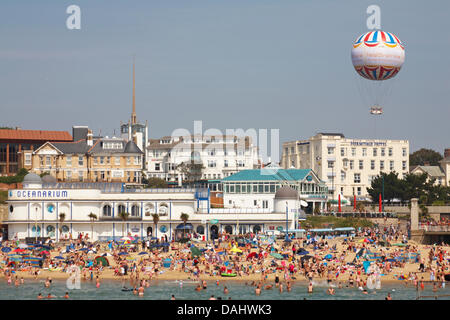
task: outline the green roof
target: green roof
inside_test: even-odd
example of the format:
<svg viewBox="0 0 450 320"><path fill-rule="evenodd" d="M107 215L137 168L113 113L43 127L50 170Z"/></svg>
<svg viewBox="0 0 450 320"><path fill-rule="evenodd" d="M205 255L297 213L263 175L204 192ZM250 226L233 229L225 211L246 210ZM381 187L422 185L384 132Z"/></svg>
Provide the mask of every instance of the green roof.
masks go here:
<svg viewBox="0 0 450 320"><path fill-rule="evenodd" d="M263 169L243 170L236 173L223 179L222 182L233 181L301 181L305 179L312 171L311 169L280 169L266 168L268 169Z"/></svg>

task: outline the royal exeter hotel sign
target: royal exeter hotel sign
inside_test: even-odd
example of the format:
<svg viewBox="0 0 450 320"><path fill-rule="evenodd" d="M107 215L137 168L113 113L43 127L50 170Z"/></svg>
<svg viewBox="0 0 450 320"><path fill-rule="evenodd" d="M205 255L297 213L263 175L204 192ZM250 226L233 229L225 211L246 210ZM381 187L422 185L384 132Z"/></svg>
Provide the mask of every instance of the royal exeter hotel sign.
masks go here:
<svg viewBox="0 0 450 320"><path fill-rule="evenodd" d="M35 199L40 198L38 199L57 198L68 198L68 191L62 190L12 190L14 191L9 191L9 198L12 199Z"/></svg>

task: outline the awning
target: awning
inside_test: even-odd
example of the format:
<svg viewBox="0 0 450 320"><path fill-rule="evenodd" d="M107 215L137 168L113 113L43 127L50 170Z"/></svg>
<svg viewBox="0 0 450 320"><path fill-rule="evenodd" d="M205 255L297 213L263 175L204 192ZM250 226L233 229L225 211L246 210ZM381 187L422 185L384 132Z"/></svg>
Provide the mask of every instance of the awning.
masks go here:
<svg viewBox="0 0 450 320"><path fill-rule="evenodd" d="M176 227L176 230L193 230L193 225L189 223L184 224L184 223L180 224Z"/></svg>
<svg viewBox="0 0 450 320"><path fill-rule="evenodd" d="M333 230L338 231L355 231L355 228L351 227L343 227L341 228L336 228Z"/></svg>

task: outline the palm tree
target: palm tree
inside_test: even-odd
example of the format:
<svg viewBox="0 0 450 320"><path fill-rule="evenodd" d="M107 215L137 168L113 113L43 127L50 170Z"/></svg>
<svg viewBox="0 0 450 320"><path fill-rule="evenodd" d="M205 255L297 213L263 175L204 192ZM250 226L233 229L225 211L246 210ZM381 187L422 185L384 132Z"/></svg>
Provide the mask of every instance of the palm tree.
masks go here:
<svg viewBox="0 0 450 320"><path fill-rule="evenodd" d="M62 233L62 225L65 219L65 215L66 217L65 213L60 213L59 216L60 227L59 230L61 236Z"/></svg>
<svg viewBox="0 0 450 320"><path fill-rule="evenodd" d="M97 215L91 212L92 213L89 213L88 217L90 218L91 224L91 238L93 242L93 224L96 219L97 221Z"/></svg>
<svg viewBox="0 0 450 320"><path fill-rule="evenodd" d="M155 235L157 238L157 225L160 219L159 215L157 213L153 213L152 215L154 224L155 224L155 231L156 231Z"/></svg>
<svg viewBox="0 0 450 320"><path fill-rule="evenodd" d="M118 213L118 214L122 221L124 222L128 219L129 215L129 213L124 210L123 210ZM124 235L124 224L122 224L122 235Z"/></svg>
<svg viewBox="0 0 450 320"><path fill-rule="evenodd" d="M189 216L187 213L183 213L180 215L180 219L184 222L183 235L183 239L184 237L186 224L187 220L188 222Z"/></svg>

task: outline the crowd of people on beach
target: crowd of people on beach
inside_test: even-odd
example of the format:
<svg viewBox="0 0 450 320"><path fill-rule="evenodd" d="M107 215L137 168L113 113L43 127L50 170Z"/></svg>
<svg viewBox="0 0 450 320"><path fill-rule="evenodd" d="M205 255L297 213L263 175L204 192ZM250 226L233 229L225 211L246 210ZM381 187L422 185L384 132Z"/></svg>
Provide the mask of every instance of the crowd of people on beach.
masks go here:
<svg viewBox="0 0 450 320"><path fill-rule="evenodd" d="M423 290L425 283L433 285L433 290L444 288L449 274L449 245L443 243L426 246L408 242L407 235L393 226L386 227L364 228L357 230L356 234L339 237L332 237L308 232L304 238L284 240L251 233L237 236L226 234L219 234L217 239L208 242L192 241L186 243L154 241L149 238L140 240L129 235L130 241L90 242L87 235L79 234L76 239L57 243L51 242L26 246L17 241L2 241L1 260L1 270L8 284L19 286L24 283L24 277L38 278L44 270L65 273L72 265L79 266L83 280L95 281L97 288L101 288L101 280L110 269L114 278L122 279L123 291L131 291L138 296L143 296L152 281L160 279L162 274L171 272L181 275L180 279L189 279L199 283L195 290L205 290L207 280L214 280L224 275L232 275L232 279L241 279L254 288L255 295L260 295L262 290L276 290L291 292L293 281L306 281L308 293L313 293L316 285L325 281L328 295L336 295L336 289L356 287L364 294L368 294L367 279L378 270L377 276L391 276L392 280L404 281L405 286L412 285L419 290ZM38 257L38 263L32 263L28 260L18 258L18 255ZM46 287L51 285L51 277L47 277L45 283ZM377 266L368 270L368 265ZM229 290L225 286L224 293ZM415 266L409 269L405 266Z"/></svg>

